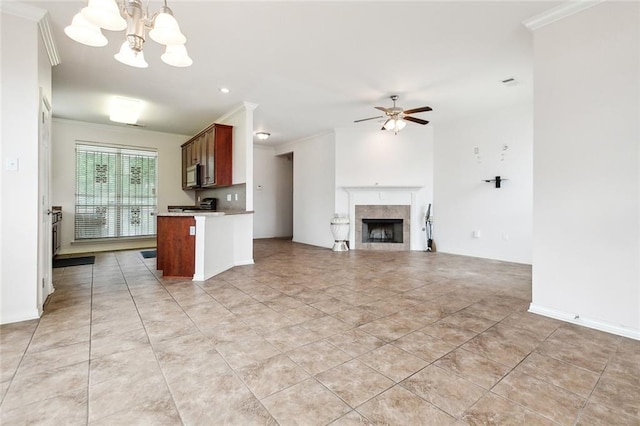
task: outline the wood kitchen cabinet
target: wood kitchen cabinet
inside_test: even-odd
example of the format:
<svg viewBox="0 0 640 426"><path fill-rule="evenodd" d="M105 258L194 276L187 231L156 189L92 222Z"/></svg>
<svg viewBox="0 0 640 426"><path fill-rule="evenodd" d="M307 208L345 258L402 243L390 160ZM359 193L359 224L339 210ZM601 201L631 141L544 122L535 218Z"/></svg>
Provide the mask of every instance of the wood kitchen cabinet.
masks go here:
<svg viewBox="0 0 640 426"><path fill-rule="evenodd" d="M193 277L195 270L195 220L193 216L176 217L170 216L157 216L157 247L156 268L163 271L163 276L174 277Z"/></svg>
<svg viewBox="0 0 640 426"><path fill-rule="evenodd" d="M191 189L186 187L186 168L197 163L201 166L201 187L227 186L232 184L232 162L233 142L232 135L233 127L231 126L214 123L182 145L182 183L183 189Z"/></svg>

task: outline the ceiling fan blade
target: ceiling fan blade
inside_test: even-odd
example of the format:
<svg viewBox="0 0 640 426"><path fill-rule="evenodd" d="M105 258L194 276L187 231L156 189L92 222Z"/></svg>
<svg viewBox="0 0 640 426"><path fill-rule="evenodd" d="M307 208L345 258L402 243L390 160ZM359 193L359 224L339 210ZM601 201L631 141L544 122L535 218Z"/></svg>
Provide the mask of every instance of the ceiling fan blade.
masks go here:
<svg viewBox="0 0 640 426"><path fill-rule="evenodd" d="M374 107L374 108L384 112L387 113L389 110L389 108L381 107L377 107L378 106Z"/></svg>
<svg viewBox="0 0 640 426"><path fill-rule="evenodd" d="M406 110L405 109L404 114L410 114L417 113L421 112L432 111L432 108L428 106L423 106L425 107L413 108L415 109Z"/></svg>
<svg viewBox="0 0 640 426"><path fill-rule="evenodd" d="M404 120L413 122L419 124L425 125L429 123L429 121L409 116L404 116L403 119Z"/></svg>
<svg viewBox="0 0 640 426"><path fill-rule="evenodd" d="M365 119L354 120L354 123L376 119L382 118L385 116L375 116L377 117L363 118Z"/></svg>

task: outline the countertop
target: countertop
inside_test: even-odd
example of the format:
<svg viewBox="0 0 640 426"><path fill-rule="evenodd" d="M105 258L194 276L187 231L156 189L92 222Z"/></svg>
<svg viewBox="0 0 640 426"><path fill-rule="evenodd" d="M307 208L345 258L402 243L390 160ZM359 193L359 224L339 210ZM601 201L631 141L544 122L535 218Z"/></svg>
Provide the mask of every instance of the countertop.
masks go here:
<svg viewBox="0 0 640 426"><path fill-rule="evenodd" d="M157 213L157 216L164 216L162 217L171 216L183 217L186 216L214 216L212 217L230 215L249 214L253 214L255 211L239 210L218 210L214 211L208 210L188 210L190 211L176 212L171 212Z"/></svg>

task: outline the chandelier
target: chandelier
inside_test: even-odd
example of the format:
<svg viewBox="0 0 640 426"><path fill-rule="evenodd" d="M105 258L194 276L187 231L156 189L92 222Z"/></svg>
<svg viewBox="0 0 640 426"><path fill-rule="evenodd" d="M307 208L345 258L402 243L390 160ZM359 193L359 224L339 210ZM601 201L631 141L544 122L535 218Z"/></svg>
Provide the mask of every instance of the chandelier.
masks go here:
<svg viewBox="0 0 640 426"><path fill-rule="evenodd" d="M141 0L123 0L123 4L118 5L115 0L88 0L88 5L73 17L72 24L66 27L64 31L73 40L86 45L96 47L105 46L108 42L101 29L116 31L126 30L126 38L119 51L114 57L120 62L133 67L144 68L149 67L144 58L143 49L146 38L146 33L149 29L149 36L158 43L166 46L165 52L161 56L162 61L170 65L178 67L188 67L193 63L185 47L186 38L182 33L171 9L167 7L166 0L160 11L149 17L148 11L143 10Z"/></svg>

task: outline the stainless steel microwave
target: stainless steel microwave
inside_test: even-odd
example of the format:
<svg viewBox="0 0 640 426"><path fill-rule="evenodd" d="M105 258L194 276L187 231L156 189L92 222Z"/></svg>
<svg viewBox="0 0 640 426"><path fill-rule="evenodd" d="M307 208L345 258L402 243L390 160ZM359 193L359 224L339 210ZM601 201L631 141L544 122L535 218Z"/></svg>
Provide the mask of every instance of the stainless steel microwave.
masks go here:
<svg viewBox="0 0 640 426"><path fill-rule="evenodd" d="M198 164L196 164L191 166L187 167L186 172L186 187L191 188L199 188L201 185L201 166Z"/></svg>

